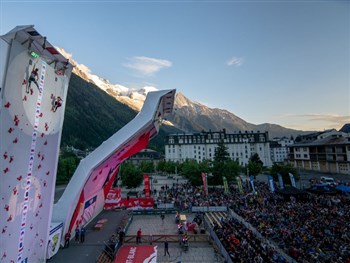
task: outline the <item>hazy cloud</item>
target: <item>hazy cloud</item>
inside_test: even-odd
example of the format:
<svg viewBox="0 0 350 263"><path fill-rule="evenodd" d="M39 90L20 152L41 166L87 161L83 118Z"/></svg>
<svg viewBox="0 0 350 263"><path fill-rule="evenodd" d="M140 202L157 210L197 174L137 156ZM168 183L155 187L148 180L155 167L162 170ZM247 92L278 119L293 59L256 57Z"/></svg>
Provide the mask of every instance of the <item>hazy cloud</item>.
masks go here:
<svg viewBox="0 0 350 263"><path fill-rule="evenodd" d="M242 65L244 60L243 58L232 57L232 58L225 63L229 66L234 66L238 67Z"/></svg>
<svg viewBox="0 0 350 263"><path fill-rule="evenodd" d="M335 123L348 123L350 120L350 116L346 115L330 114L316 114L310 113L312 114L290 114L286 116L289 117L296 117L305 118L309 120L310 121L325 121Z"/></svg>
<svg viewBox="0 0 350 263"><path fill-rule="evenodd" d="M173 63L167 60L152 58L141 56L137 57L129 58L129 63L124 64L124 66L132 69L136 71L139 75L144 76L152 76L159 71L164 68L171 67Z"/></svg>
<svg viewBox="0 0 350 263"><path fill-rule="evenodd" d="M349 123L350 119L349 115L327 114L307 113L309 114L287 114L281 117L287 119L295 118L299 119L298 123L295 123L288 126L292 127L297 128L305 130L315 130L316 127L324 127L321 130L333 128L338 129L340 129L344 124Z"/></svg>

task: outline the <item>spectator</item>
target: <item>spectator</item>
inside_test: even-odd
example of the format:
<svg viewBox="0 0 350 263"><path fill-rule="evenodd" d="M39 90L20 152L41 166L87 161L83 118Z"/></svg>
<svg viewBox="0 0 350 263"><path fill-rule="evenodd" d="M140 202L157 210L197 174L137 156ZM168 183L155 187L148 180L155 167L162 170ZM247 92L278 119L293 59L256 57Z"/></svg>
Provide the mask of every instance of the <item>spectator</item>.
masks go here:
<svg viewBox="0 0 350 263"><path fill-rule="evenodd" d="M168 252L169 245L167 239L165 239L164 246L164 255L165 257L167 253L170 257L169 250Z"/></svg>
<svg viewBox="0 0 350 263"><path fill-rule="evenodd" d="M81 243L84 243L85 242L85 238L86 230L84 226L81 227L80 235L80 239Z"/></svg>
<svg viewBox="0 0 350 263"><path fill-rule="evenodd" d="M71 236L70 229L65 235L65 241L64 248L68 248L69 246Z"/></svg>
<svg viewBox="0 0 350 263"><path fill-rule="evenodd" d="M136 242L137 244L141 243L141 240L142 232L140 227L138 231L137 230Z"/></svg>
<svg viewBox="0 0 350 263"><path fill-rule="evenodd" d="M80 231L78 227L76 227L75 232L75 241L78 242L79 242L80 236Z"/></svg>

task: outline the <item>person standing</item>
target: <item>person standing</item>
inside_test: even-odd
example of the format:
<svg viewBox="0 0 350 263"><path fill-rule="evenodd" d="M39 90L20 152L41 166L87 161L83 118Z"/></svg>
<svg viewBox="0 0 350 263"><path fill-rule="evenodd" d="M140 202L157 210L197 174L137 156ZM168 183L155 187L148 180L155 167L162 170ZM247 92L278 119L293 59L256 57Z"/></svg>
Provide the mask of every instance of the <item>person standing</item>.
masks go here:
<svg viewBox="0 0 350 263"><path fill-rule="evenodd" d="M164 255L165 257L167 253L170 257L169 250L168 252L169 245L167 239L165 239L164 246Z"/></svg>
<svg viewBox="0 0 350 263"><path fill-rule="evenodd" d="M78 242L79 242L80 235L80 231L78 227L78 225L75 230L75 241Z"/></svg>
<svg viewBox="0 0 350 263"><path fill-rule="evenodd" d="M85 236L86 230L84 226L82 226L80 232L80 239L81 243L84 243L85 239Z"/></svg>
<svg viewBox="0 0 350 263"><path fill-rule="evenodd" d="M70 229L65 235L65 241L64 248L68 248L69 246L71 236Z"/></svg>
<svg viewBox="0 0 350 263"><path fill-rule="evenodd" d="M119 240L120 246L123 244L125 235L125 232L121 229L119 232Z"/></svg>
<svg viewBox="0 0 350 263"><path fill-rule="evenodd" d="M142 232L140 227L138 231L137 230L136 242L137 244L141 243L141 240Z"/></svg>

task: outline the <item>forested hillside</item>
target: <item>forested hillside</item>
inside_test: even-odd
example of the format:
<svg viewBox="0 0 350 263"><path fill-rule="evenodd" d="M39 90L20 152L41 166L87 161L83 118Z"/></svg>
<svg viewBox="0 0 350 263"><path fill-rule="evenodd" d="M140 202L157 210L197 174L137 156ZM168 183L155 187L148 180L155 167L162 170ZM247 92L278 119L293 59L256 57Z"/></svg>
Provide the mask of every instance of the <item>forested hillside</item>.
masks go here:
<svg viewBox="0 0 350 263"><path fill-rule="evenodd" d="M67 97L61 144L61 147L68 145L82 150L93 149L97 147L129 122L136 116L137 112L125 105L119 102L115 99L93 84L86 81L73 73L70 82ZM173 127L162 125L160 132L150 143L149 147L158 151L164 152L164 139L167 133L171 133L182 132Z"/></svg>

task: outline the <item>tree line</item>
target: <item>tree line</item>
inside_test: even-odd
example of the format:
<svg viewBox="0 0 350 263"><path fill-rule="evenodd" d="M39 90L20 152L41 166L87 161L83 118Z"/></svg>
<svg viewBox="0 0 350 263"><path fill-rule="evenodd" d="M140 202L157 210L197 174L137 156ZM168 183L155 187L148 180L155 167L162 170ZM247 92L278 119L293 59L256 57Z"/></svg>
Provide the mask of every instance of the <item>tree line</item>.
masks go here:
<svg viewBox="0 0 350 263"><path fill-rule="evenodd" d="M153 161L143 161L138 165L134 165L133 163L126 161L120 166L120 177L123 186L130 188L135 188L141 185L143 181L143 174L161 173L164 174L179 174L185 178L193 185L197 186L202 185L202 180L201 173L207 173L208 185L223 185L223 177L226 177L228 183L235 183L239 175L243 173L247 175L256 177L258 174L267 173L273 176L276 182L279 174L282 175L283 180L286 184L290 184L289 172L293 174L296 180L299 180L299 175L296 169L291 164L275 164L270 168L263 167L263 163L257 153L253 154L250 158L247 166L241 166L238 160L231 159L228 150L223 141L220 141L216 147L213 160L205 160L198 162L192 159L188 159L181 163L177 162L162 160L155 165ZM67 183L74 172L80 160L73 154L65 153L64 158L60 158L57 181L57 183Z"/></svg>

